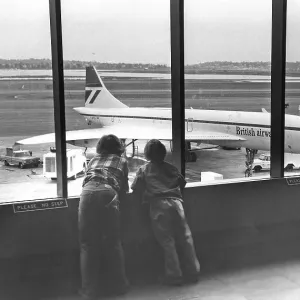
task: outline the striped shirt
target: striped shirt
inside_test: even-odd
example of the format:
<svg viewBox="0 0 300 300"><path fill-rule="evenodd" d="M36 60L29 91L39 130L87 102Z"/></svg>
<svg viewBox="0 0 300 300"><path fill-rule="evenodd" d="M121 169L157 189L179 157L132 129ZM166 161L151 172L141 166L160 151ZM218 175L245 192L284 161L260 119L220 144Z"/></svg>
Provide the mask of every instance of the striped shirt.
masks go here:
<svg viewBox="0 0 300 300"><path fill-rule="evenodd" d="M83 182L83 186L91 180L96 180L102 183L107 184L111 186L118 192L128 192L129 188L128 183L128 169L127 160L124 158L114 154L102 155L104 154L98 154L92 158L88 165L86 176Z"/></svg>

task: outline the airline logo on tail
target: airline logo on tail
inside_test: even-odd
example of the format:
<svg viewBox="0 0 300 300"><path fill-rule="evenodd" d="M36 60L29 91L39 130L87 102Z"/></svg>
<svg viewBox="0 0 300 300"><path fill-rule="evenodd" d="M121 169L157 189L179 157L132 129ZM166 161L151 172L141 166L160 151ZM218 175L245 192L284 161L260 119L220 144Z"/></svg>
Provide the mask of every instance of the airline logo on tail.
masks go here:
<svg viewBox="0 0 300 300"><path fill-rule="evenodd" d="M85 104L93 104L97 97L101 91L101 89L103 86L102 82L97 73L96 71L95 73L94 67L90 66L86 68L86 79L85 98Z"/></svg>
<svg viewBox="0 0 300 300"><path fill-rule="evenodd" d="M86 106L88 104L93 104L95 100L101 91L101 89L90 89L86 88L85 91L85 102Z"/></svg>
<svg viewBox="0 0 300 300"><path fill-rule="evenodd" d="M88 66L86 69L86 76L85 99L85 106L91 106L97 108L126 108L127 106L114 97L106 88L102 80L98 74L94 66Z"/></svg>

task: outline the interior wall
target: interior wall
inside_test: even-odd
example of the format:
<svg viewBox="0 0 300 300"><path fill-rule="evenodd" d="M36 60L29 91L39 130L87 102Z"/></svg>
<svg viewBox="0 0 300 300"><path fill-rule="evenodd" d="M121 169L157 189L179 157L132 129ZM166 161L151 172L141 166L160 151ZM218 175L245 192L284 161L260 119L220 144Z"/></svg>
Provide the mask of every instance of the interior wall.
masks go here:
<svg viewBox="0 0 300 300"><path fill-rule="evenodd" d="M300 216L299 185L288 186L285 179L269 180L210 186L188 187L184 191L185 208L194 238L197 251L203 272L218 271L299 258L300 252ZM75 291L79 285L79 251L77 222L78 198L68 199L68 208L15 213L12 205L0 205L0 281L1 293L21 292L34 290L41 293L61 293ZM162 269L162 254L153 237L148 217L147 207L141 207L137 200L129 199L122 204L122 230L128 275L134 283L152 278ZM15 289L16 285L23 287ZM109 270L103 265L104 270Z"/></svg>
<svg viewBox="0 0 300 300"><path fill-rule="evenodd" d="M186 206L186 211L194 237L197 251L204 270L216 270L232 268L237 268L289 260L299 258L300 254L300 185L288 185L286 179L269 180L238 183L190 188L185 190Z"/></svg>

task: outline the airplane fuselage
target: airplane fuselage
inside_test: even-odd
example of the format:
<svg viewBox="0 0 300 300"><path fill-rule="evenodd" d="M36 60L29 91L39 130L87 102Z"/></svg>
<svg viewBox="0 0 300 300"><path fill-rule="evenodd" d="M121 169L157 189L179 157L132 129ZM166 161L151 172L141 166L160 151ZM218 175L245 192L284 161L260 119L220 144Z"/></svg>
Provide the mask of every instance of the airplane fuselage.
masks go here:
<svg viewBox="0 0 300 300"><path fill-rule="evenodd" d="M127 141L147 140L155 138L169 143L172 152L172 112L170 108L137 107L131 108L117 99L108 91L94 66L87 66L86 71L86 81L84 107L78 107L73 109L84 117L88 123L97 123L99 128L91 128L79 130L66 131L66 141L73 145L87 148L94 147L103 135L114 134L123 139L128 147ZM271 115L265 111L260 112L227 111L213 110L185 109L185 127L186 149L191 150L191 142L203 143L232 147L242 147L257 150L270 151L271 128L270 127ZM300 116L285 115L285 153L300 153ZM30 138L15 142L19 144L51 143L55 142L55 134L46 134ZM192 151L187 151L188 156L194 156Z"/></svg>
<svg viewBox="0 0 300 300"><path fill-rule="evenodd" d="M226 141L202 140L198 142L202 142L224 146L239 147L268 151L270 150L270 139L271 135L270 124L270 113L254 112L228 111L200 110L195 109L185 109L185 129L186 133L194 131L202 132L207 131L217 132L237 136L245 140ZM171 117L172 119L171 109L167 108L101 108L79 107L74 109L88 121L99 124L101 127L131 125L141 130L143 126L148 127L152 127L154 132L162 128L171 128ZM290 153L300 153L300 117L292 115L285 115L285 152Z"/></svg>

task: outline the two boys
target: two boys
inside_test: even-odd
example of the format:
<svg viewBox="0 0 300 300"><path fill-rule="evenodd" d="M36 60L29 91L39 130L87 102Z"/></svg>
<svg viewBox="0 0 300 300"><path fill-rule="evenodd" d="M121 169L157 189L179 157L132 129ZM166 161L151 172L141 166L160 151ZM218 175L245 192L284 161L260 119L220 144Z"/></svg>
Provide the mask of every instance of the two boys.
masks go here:
<svg viewBox="0 0 300 300"><path fill-rule="evenodd" d="M164 161L166 154L166 147L158 140L153 139L147 143L144 151L146 159L150 161L139 169L134 180L131 187L134 195L141 197L143 202L149 203L150 209L150 216L154 234L158 242L164 251L165 273L161 279L161 283L169 285L179 285L185 282L197 282L200 269L200 265L196 256L193 240L190 229L187 223L182 203L182 190L187 183L176 167ZM176 248L176 244L181 248L182 254L182 263L183 271L181 268L179 256Z"/></svg>

